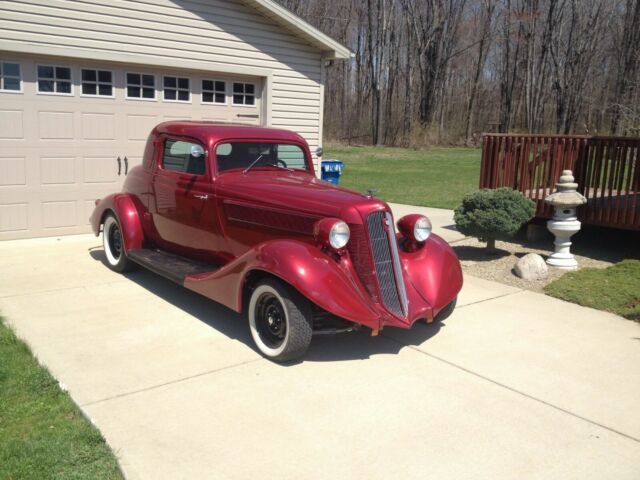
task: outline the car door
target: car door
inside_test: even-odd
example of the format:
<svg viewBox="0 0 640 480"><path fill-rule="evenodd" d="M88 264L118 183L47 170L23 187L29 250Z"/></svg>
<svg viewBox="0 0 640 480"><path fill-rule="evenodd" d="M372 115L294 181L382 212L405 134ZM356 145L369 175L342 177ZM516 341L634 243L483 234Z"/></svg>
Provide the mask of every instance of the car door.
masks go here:
<svg viewBox="0 0 640 480"><path fill-rule="evenodd" d="M157 165L152 180L151 196L149 208L153 225L160 247L179 254L195 257L214 257L218 249L219 237L218 221L213 198L213 188L208 151L201 145L192 139L165 137L161 143L157 158Z"/></svg>

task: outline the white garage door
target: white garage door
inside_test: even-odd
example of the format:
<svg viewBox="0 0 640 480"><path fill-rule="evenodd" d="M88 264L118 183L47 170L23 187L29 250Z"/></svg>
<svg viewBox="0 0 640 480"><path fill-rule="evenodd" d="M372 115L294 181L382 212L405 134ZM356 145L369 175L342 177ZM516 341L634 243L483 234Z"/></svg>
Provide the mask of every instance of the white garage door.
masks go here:
<svg viewBox="0 0 640 480"><path fill-rule="evenodd" d="M259 78L230 76L208 72L180 71L99 63L76 62L65 59L14 57L0 54L0 240L89 232L89 218L95 199L120 190L128 170L140 163L146 139L153 126L165 120L190 119L260 124L262 86Z"/></svg>

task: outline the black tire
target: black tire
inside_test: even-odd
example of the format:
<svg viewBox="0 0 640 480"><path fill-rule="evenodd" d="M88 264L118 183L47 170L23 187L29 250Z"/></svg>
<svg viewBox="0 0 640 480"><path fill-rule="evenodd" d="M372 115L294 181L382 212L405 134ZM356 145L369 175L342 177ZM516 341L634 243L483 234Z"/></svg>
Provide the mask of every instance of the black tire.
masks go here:
<svg viewBox="0 0 640 480"><path fill-rule="evenodd" d="M436 321L434 322L442 322L452 314L456 306L457 302L457 297L455 297L452 301L443 308L440 311L436 316L434 320Z"/></svg>
<svg viewBox="0 0 640 480"><path fill-rule="evenodd" d="M313 330L312 325L312 313L309 301L299 294L296 290L282 282L274 279L266 279L258 283L251 293L247 309L247 313L251 334L258 349L265 357L277 362L282 362L299 358L305 354L310 344Z"/></svg>
<svg viewBox="0 0 640 480"><path fill-rule="evenodd" d="M135 269L136 264L127 258L124 249L124 245L120 223L114 213L109 213L106 217L103 226L103 246L107 263L109 268L117 272L121 273Z"/></svg>

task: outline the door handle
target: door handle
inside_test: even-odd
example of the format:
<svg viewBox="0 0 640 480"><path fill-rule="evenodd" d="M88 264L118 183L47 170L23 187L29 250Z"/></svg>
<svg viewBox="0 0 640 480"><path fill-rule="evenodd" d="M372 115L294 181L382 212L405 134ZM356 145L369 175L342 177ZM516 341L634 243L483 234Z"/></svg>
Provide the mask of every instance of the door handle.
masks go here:
<svg viewBox="0 0 640 480"><path fill-rule="evenodd" d="M124 158L125 170L124 174L127 175L128 171L128 158L125 156Z"/></svg>
<svg viewBox="0 0 640 480"><path fill-rule="evenodd" d="M204 194L193 194L194 198L200 199L202 200L206 200L208 199L208 195Z"/></svg>
<svg viewBox="0 0 640 480"><path fill-rule="evenodd" d="M117 175L120 176L121 174L121 159L119 155L117 158L118 170Z"/></svg>

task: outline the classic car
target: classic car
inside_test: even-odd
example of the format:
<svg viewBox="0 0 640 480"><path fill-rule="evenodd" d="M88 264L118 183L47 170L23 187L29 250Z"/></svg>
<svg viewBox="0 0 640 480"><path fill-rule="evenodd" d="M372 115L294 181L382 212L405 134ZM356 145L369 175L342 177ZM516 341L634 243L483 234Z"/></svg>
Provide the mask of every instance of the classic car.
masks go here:
<svg viewBox="0 0 640 480"><path fill-rule="evenodd" d="M124 272L139 265L238 312L246 314L252 338L261 354L277 362L301 357L307 350L313 335L349 331L365 326L375 335L385 327L410 328L417 320L440 321L452 312L463 281L458 257L444 240L432 232L431 223L424 215L412 214L399 219L396 234L391 208L382 200L317 179L309 146L299 134L280 129L202 122L175 121L158 124L149 135L141 164L129 170L122 190L97 201L90 220L96 237L102 232L106 262L113 271Z"/></svg>

